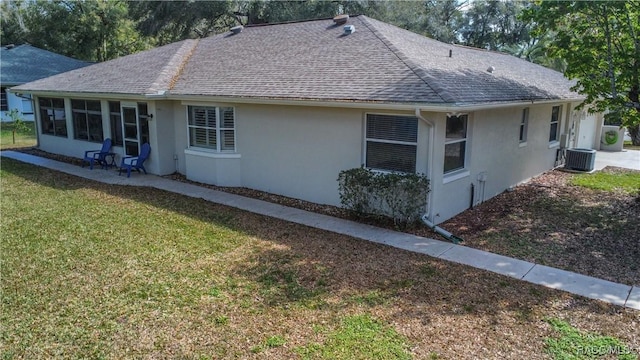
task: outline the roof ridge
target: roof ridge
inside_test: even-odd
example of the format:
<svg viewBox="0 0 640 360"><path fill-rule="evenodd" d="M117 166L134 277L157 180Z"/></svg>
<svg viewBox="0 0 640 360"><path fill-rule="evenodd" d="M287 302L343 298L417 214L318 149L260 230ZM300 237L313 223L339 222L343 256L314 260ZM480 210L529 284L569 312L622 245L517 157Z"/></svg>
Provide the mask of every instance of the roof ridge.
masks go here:
<svg viewBox="0 0 640 360"><path fill-rule="evenodd" d="M165 90L171 90L175 84L176 81L183 71L186 64L192 55L199 42L199 39L187 39L171 57L159 72L159 73L154 82L149 86L148 91L150 93L156 93Z"/></svg>
<svg viewBox="0 0 640 360"><path fill-rule="evenodd" d="M317 21L321 21L332 20L335 16L333 17L319 18L305 19L285 21L270 23L262 23L250 24L244 25L245 28L264 27L268 26L292 24L310 22ZM350 18L354 18L364 16L360 14L353 14L355 15L346 14Z"/></svg>
<svg viewBox="0 0 640 360"><path fill-rule="evenodd" d="M426 72L426 70L411 60L384 35L380 32L370 20L372 19L366 16L361 16L360 18L365 26L379 39L380 39L383 43L401 61L421 80L441 98L445 102L455 102L455 98L445 89L436 85L435 87L433 81L434 78ZM399 28L399 29L410 32L408 30ZM394 25L384 23L388 25L392 26Z"/></svg>

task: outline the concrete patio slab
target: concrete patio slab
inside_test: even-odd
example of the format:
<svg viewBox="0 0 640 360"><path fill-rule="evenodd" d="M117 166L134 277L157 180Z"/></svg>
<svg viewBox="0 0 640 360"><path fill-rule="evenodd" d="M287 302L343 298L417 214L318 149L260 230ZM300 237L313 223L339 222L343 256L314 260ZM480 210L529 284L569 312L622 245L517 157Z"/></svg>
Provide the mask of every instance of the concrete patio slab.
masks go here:
<svg viewBox="0 0 640 360"><path fill-rule="evenodd" d="M631 291L625 305L626 307L638 310L640 310L640 286L634 286Z"/></svg>
<svg viewBox="0 0 640 360"><path fill-rule="evenodd" d="M625 306L631 290L631 286L612 282L583 275L542 265L535 265L535 266L523 279L523 280L555 289L563 290L575 294L581 295L589 298L596 299L622 306Z"/></svg>
<svg viewBox="0 0 640 360"><path fill-rule="evenodd" d="M516 278L521 279L533 268L535 264L521 260L508 257L476 249L456 245L438 257L441 259L463 264L477 268Z"/></svg>

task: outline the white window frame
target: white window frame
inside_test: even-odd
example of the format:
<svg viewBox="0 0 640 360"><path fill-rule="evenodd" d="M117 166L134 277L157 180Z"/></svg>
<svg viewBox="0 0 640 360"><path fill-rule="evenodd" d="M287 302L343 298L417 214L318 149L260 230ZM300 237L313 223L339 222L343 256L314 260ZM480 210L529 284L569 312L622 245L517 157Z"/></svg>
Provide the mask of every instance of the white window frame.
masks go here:
<svg viewBox="0 0 640 360"><path fill-rule="evenodd" d="M67 138L69 137L69 127L67 123L67 103L64 98L56 97L38 97L37 102L38 114L40 125L42 135L48 135ZM43 116L47 116L47 123L52 125L53 130L51 131L45 130L45 121ZM55 107L54 100L61 101L63 102L63 108ZM64 125L59 127L63 131L57 132L58 123ZM49 103L46 105L42 105L41 102L45 100ZM43 115L43 110L47 113Z"/></svg>
<svg viewBox="0 0 640 360"><path fill-rule="evenodd" d="M197 105L187 105L187 126L188 148L191 149L201 151L219 153L229 153L233 154L237 152L237 142L236 119L236 111L235 107L229 106ZM191 128L201 129L205 129L208 131L215 132L216 142L215 148L211 147L192 145L191 136ZM216 122L215 127L209 126L204 126L192 125L191 121L193 114L193 110L197 108L203 109L206 111L215 110L216 118ZM222 149L222 133L225 131L233 131L233 149ZM224 122L222 117L223 113L222 109L232 109L233 113L233 127L224 127Z"/></svg>
<svg viewBox="0 0 640 360"><path fill-rule="evenodd" d="M550 129L549 138L549 143L553 144L559 142L560 133L560 129L562 114L562 105L557 105L552 107L550 126L549 131ZM556 124L555 136L553 139L551 136L551 129L554 124ZM557 116L555 120L553 113L556 108L558 109Z"/></svg>
<svg viewBox="0 0 640 360"><path fill-rule="evenodd" d="M366 168L374 171L390 173L416 173L418 164L417 165L418 151L419 123L419 119L416 118L416 142L384 139L369 137L367 135L369 116L375 115L395 117L414 118L415 116L404 114L374 113L365 113L364 124L364 133L363 156L364 154L363 163ZM366 160L368 159L367 152L367 145L369 142L376 143L380 143L400 145L406 145L415 147L416 151L416 155L414 161L414 168L412 172L407 172L390 169L385 169L374 167L370 167Z"/></svg>
<svg viewBox="0 0 640 360"><path fill-rule="evenodd" d="M527 143L528 132L529 118L529 108L526 108L522 109L522 115L520 124L519 129L519 142L520 146L525 146Z"/></svg>
<svg viewBox="0 0 640 360"><path fill-rule="evenodd" d="M445 158L443 162L443 170L444 175L450 176L450 174L457 174L466 171L467 168L469 143L469 114L461 114L449 115L448 113L446 120L448 122L450 118L457 117L464 117L465 125L465 138L453 139L449 140L446 136L446 129L447 127L445 122L445 133L444 152L443 154ZM455 144L463 142L465 147L464 152L463 167L447 170L444 167L446 163L446 149L447 145Z"/></svg>
<svg viewBox="0 0 640 360"><path fill-rule="evenodd" d="M73 138L77 140L100 143L103 142L105 137L103 128L104 120L102 116L102 110L89 110L86 102L91 102L98 103L102 108L102 101L94 99L70 98L72 118L73 130ZM76 121L76 114L84 114L85 118L84 122L85 122L84 126L78 127L86 131L87 138L79 137L79 135L76 131L77 126ZM99 134L91 134L90 117L92 115L101 117L100 118ZM84 102L84 108L77 108L72 104L75 102ZM96 135L98 136L91 136Z"/></svg>

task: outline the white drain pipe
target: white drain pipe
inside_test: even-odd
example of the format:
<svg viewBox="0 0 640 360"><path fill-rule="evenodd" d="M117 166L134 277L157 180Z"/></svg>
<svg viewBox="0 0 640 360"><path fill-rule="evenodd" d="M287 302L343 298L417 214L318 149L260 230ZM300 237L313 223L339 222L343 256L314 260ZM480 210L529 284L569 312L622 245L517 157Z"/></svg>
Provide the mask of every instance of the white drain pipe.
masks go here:
<svg viewBox="0 0 640 360"><path fill-rule="evenodd" d="M442 228L436 225L429 219L431 216L432 210L431 191L429 191L427 199L427 206L426 213L420 219L430 228L437 233L456 244L464 240L454 235ZM435 123L428 120L422 116L420 108L415 108L415 116L426 123L430 127L429 134L429 154L427 167L428 169L428 176L430 180L433 179L433 151L436 127Z"/></svg>
<svg viewBox="0 0 640 360"><path fill-rule="evenodd" d="M422 221L430 228L437 233L443 236L447 239L451 241L455 244L457 244L463 241L464 240L454 235L442 228L436 225L432 222L428 220L427 215L428 214L424 214L421 218Z"/></svg>

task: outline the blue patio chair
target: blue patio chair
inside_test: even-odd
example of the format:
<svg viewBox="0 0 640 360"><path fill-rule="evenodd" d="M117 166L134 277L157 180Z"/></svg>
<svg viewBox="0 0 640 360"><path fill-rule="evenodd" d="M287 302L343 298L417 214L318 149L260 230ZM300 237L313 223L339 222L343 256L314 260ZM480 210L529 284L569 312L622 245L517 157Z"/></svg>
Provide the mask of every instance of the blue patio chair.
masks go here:
<svg viewBox="0 0 640 360"><path fill-rule="evenodd" d="M107 160L107 156L114 156L110 152L112 145L112 139L108 138L104 140L101 150L93 150L85 151L84 158L82 163L82 167L84 167L85 163L89 163L91 171L92 170L95 162L99 163L103 168L108 165Z"/></svg>
<svg viewBox="0 0 640 360"><path fill-rule="evenodd" d="M141 168L146 175L147 173L144 167L144 163L150 155L150 144L146 143L142 145L140 153L138 156L128 156L123 158L118 173L119 176L123 171L127 170L127 177L130 177L132 169L133 169L139 172Z"/></svg>

